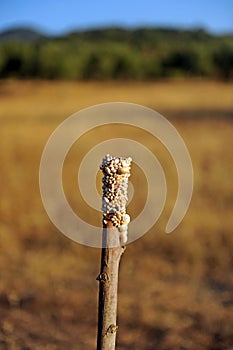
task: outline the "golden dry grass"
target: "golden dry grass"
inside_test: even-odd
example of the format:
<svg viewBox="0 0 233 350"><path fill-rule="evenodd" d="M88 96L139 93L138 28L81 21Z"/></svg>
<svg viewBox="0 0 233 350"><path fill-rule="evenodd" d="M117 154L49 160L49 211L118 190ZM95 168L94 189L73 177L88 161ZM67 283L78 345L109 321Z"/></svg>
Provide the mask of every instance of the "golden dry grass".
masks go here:
<svg viewBox="0 0 233 350"><path fill-rule="evenodd" d="M0 86L0 134L2 146L0 152L1 169L0 236L0 349L46 349L50 350L71 349L95 349L97 310L97 283L95 279L99 269L99 250L82 246L69 240L56 230L47 217L41 202L38 183L38 171L41 154L48 137L60 122L79 109L98 103L113 101L128 101L146 105L166 114L183 137L189 149L194 166L195 184L192 202L188 213L182 223L173 234L168 236L163 233L166 222L175 199L177 189L175 168L169 156L159 142L152 143L149 137L139 133L137 137L153 150L163 166L168 178L168 197L165 210L155 227L145 236L129 246L122 260L120 276L118 349L150 350L187 349L230 350L232 346L233 302L232 256L233 244L232 230L233 224L232 214L233 200L232 181L233 169L232 142L233 128L232 119L226 117L232 113L232 85L218 82L186 81L149 83L89 83L26 81L1 81ZM74 196L75 177L74 168L93 140L93 135L87 136L80 151L75 146L67 159L64 171L64 184L67 196L76 210L80 210L80 200ZM132 214L138 211L138 204L136 200L131 206ZM108 133L114 137L114 132L109 128ZM135 189L138 180L135 175Z"/></svg>

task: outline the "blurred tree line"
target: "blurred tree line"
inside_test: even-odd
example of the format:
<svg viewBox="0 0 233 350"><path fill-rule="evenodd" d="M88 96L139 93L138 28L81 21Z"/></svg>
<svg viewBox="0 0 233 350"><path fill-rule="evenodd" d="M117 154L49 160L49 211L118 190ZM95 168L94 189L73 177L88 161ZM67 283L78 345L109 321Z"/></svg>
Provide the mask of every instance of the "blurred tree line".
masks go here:
<svg viewBox="0 0 233 350"><path fill-rule="evenodd" d="M47 37L29 29L17 29L0 33L0 78L7 78L11 77L20 78L65 79L80 80L151 80L172 77L203 77L229 80L233 78L233 36L229 35L221 36L214 36L202 30L150 29L127 30L116 28L93 30L81 32L75 32L59 37Z"/></svg>

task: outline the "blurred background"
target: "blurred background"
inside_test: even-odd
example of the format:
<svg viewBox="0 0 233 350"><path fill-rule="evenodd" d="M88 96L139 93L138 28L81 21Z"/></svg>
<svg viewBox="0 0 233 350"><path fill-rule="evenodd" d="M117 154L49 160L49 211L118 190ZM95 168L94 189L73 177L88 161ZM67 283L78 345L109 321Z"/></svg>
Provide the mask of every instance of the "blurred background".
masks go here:
<svg viewBox="0 0 233 350"><path fill-rule="evenodd" d="M177 175L175 166L168 152L161 143L142 131L121 127L102 127L86 134L72 148L66 158L63 171L64 189L71 206L78 215L96 220L96 212L82 201L77 184L77 169L83 157L93 145L109 137L132 137L147 146L159 159L167 178L168 194L164 211L155 226L142 238L128 246L122 260L120 272L117 349L122 350L182 350L233 350L233 257L232 213L233 203L232 179L233 175L232 137L233 97L233 5L232 1L176 2L168 0L161 2L146 0L138 2L128 0L111 3L106 1L81 3L73 0L63 1L41 1L9 0L0 2L0 141L1 183L0 222L0 350L28 350L95 349L97 322L97 303L98 285L95 279L99 272L100 250L79 245L62 235L51 223L42 205L39 189L38 176L40 158L47 140L56 127L71 114L94 104L116 101L138 103L154 109L165 116L177 129L188 147L194 166L194 192L189 210L183 221L171 235L166 235L164 231L177 195ZM134 197L129 206L129 213L135 218L145 197L145 176L135 167L132 172L132 182L134 186ZM100 173L96 183L101 187Z"/></svg>

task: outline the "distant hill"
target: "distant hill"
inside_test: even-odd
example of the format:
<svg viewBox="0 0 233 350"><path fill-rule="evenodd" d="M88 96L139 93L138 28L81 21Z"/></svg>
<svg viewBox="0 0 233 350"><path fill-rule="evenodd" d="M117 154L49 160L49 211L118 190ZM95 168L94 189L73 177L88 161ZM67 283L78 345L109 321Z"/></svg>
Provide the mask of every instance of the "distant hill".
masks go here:
<svg viewBox="0 0 233 350"><path fill-rule="evenodd" d="M28 27L15 27L13 28L9 28L0 32L0 41L10 41L14 40L21 41L37 41L42 39L55 40L67 40L82 39L88 41L121 41L125 42L128 41L135 43L143 41L152 42L162 38L176 40L180 38L194 40L204 40L216 37L215 35L209 33L203 29L193 29L187 30L172 28L147 28L129 29L117 27L102 28L83 30L77 30L60 35L54 36L50 36L35 29ZM231 34L227 35L223 35L230 38Z"/></svg>
<svg viewBox="0 0 233 350"><path fill-rule="evenodd" d="M18 41L31 42L40 40L46 38L46 35L42 33L37 30L30 28L24 27L20 27L18 28L11 28L0 32L0 41Z"/></svg>
<svg viewBox="0 0 233 350"><path fill-rule="evenodd" d="M138 41L143 40L150 40L155 39L159 36L171 37L176 38L181 35L185 35L187 37L197 38L199 39L213 36L202 29L192 30L184 30L172 28L158 28L160 27L152 28L144 28L130 29L114 27L113 28L109 28L90 29L85 31L74 31L63 36L63 38L73 38L77 36L85 39L94 40L109 40L113 41L126 40Z"/></svg>

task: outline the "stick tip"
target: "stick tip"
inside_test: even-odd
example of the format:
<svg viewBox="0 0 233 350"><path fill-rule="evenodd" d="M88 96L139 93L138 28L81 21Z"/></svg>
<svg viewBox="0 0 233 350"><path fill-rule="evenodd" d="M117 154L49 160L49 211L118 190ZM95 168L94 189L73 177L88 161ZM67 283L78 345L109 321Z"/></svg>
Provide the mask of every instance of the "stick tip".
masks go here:
<svg viewBox="0 0 233 350"><path fill-rule="evenodd" d="M115 157L108 154L104 158L100 167L104 175L102 179L103 185L102 187L103 191L102 201L103 219L103 224L106 225L110 222L116 227L117 227L120 233L120 238L122 235L125 244L127 240L127 226L130 221L130 216L126 212L126 206L128 199L127 193L128 187L128 179L130 176L132 158L130 157L125 158L121 157Z"/></svg>

